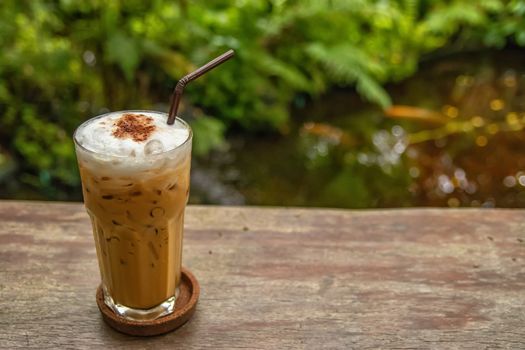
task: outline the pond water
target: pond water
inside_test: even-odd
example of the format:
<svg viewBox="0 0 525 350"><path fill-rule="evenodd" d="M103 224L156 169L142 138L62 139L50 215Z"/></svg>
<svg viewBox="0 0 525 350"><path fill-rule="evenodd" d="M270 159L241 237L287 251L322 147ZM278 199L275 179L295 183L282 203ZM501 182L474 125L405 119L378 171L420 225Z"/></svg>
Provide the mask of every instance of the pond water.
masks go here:
<svg viewBox="0 0 525 350"><path fill-rule="evenodd" d="M293 109L293 122L289 130L280 135L267 135L256 138L235 134L229 137L230 147L226 151L212 153L207 159L196 161L193 170L191 203L276 205L295 206L322 206L348 208L400 207L410 206L525 207L525 51L508 51L464 54L444 57L423 63L418 74L406 81L388 86L394 106L385 112L365 103L351 90L336 90L311 102L297 97Z"/></svg>

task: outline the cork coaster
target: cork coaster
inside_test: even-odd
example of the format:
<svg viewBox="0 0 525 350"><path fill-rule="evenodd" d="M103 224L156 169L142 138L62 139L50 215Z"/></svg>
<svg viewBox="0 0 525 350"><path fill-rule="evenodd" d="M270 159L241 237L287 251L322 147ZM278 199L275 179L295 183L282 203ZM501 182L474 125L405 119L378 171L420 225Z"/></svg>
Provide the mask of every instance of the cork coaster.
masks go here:
<svg viewBox="0 0 525 350"><path fill-rule="evenodd" d="M192 316L195 311L200 292L200 287L196 278L188 269L182 268L180 289L178 299L177 297L174 313L151 321L135 321L124 319L113 312L104 302L103 294L101 286L98 287L96 296L98 307L102 315L105 322L118 331L129 335L138 336L151 336L158 335L172 331L186 323Z"/></svg>

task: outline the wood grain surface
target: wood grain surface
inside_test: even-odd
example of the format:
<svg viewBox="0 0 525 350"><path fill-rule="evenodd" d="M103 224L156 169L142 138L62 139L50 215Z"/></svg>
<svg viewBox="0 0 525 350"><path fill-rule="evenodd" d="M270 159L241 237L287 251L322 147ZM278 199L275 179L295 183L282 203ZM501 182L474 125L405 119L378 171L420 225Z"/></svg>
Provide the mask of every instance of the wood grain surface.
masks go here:
<svg viewBox="0 0 525 350"><path fill-rule="evenodd" d="M130 337L114 331L103 322L94 299L99 275L89 220L81 204L62 204L0 201L0 347L8 349L81 349L85 348L128 349L284 349L525 349L525 210L460 210L426 209L355 211L308 209L214 207L188 207L183 262L199 279L202 290L196 313L188 323L173 333L153 338Z"/></svg>

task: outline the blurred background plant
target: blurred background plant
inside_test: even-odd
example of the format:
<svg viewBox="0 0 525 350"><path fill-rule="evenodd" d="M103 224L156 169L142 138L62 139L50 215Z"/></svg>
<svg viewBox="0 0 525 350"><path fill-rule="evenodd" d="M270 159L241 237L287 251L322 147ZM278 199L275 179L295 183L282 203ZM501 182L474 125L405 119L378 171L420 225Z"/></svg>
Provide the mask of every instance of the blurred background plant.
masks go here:
<svg viewBox="0 0 525 350"><path fill-rule="evenodd" d="M436 124L422 127L409 116L414 110L391 109L392 97L408 83L393 84L416 74L421 62L456 62L455 56L488 49L509 50L525 46L525 1L521 0L404 0L392 1L370 0L269 0L235 1L139 0L113 1L89 0L31 1L3 0L0 9L0 43L4 51L0 58L0 197L80 200L79 182L71 136L76 126L88 118L110 110L133 109L167 110L167 101L177 79L230 47L237 51L236 59L188 86L181 115L190 121L195 133L194 202L311 205L354 207L450 204L472 205L472 198L450 197L447 186L443 196L421 195L422 188L440 188L438 182L426 177L414 191L414 179L421 179L422 168L414 166L414 152L421 155L428 143L455 137L459 133L471 135L457 142L480 142L473 130L486 124L484 114L470 128L465 121L439 120L440 116L450 117L463 107L445 104L473 95L472 89L459 91L458 76L478 82L489 85L508 74L497 69L499 61L489 54L482 54L490 60L479 61L480 55L469 56L480 67L492 67L492 77L479 79L467 74L468 63L453 72L454 85L443 83L447 92L435 91L434 97L423 93L429 86L414 84L417 98L407 99L401 94L395 101L439 110ZM514 125L521 125L520 107L505 100L519 101L521 87L506 97L489 97L514 108L512 112ZM265 156L283 155L259 164L243 160ZM519 61L512 69L518 87L522 86ZM468 195L460 180L448 176L446 180ZM425 111L416 112L416 119L432 120ZM469 124L473 113L485 112L466 108ZM293 185L297 177L305 177L298 187ZM505 205L521 205L517 199ZM486 110L494 112L494 106L487 104ZM512 174L518 184L521 175ZM271 176L275 170L282 179ZM480 205L488 201L475 198ZM270 151L272 144L280 148ZM504 113L503 121L510 125Z"/></svg>

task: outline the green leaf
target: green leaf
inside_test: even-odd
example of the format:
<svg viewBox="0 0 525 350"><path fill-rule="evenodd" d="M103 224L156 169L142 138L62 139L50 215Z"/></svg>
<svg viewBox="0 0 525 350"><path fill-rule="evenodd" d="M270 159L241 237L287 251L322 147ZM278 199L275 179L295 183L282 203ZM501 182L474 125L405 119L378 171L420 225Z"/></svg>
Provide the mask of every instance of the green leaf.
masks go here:
<svg viewBox="0 0 525 350"><path fill-rule="evenodd" d="M390 97L384 88L369 76L365 74L359 74L357 77L357 82L356 87L358 92L370 101L378 104L384 109L391 105L391 101Z"/></svg>
<svg viewBox="0 0 525 350"><path fill-rule="evenodd" d="M308 78L298 69L293 65L277 59L267 54L259 54L252 57L253 64L259 68L259 70L270 76L276 76L288 83L290 86L305 92L312 90L312 85Z"/></svg>
<svg viewBox="0 0 525 350"><path fill-rule="evenodd" d="M127 80L131 82L140 59L140 55L138 46L135 40L120 31L115 31L108 39L105 46L105 57L107 61L118 65L122 70Z"/></svg>
<svg viewBox="0 0 525 350"><path fill-rule="evenodd" d="M193 153L198 156L205 155L215 148L225 147L226 143L224 137L225 125L220 120L209 117L200 117L191 124L193 132Z"/></svg>
<svg viewBox="0 0 525 350"><path fill-rule="evenodd" d="M381 86L372 72L381 73L381 67L371 61L367 55L359 49L346 45L340 45L327 48L320 44L311 44L306 50L312 57L320 61L324 64L335 80L345 84L356 83L358 92L370 101L378 104L384 108L391 104L390 98L387 93Z"/></svg>
<svg viewBox="0 0 525 350"><path fill-rule="evenodd" d="M516 42L521 46L525 46L525 30L516 33Z"/></svg>

